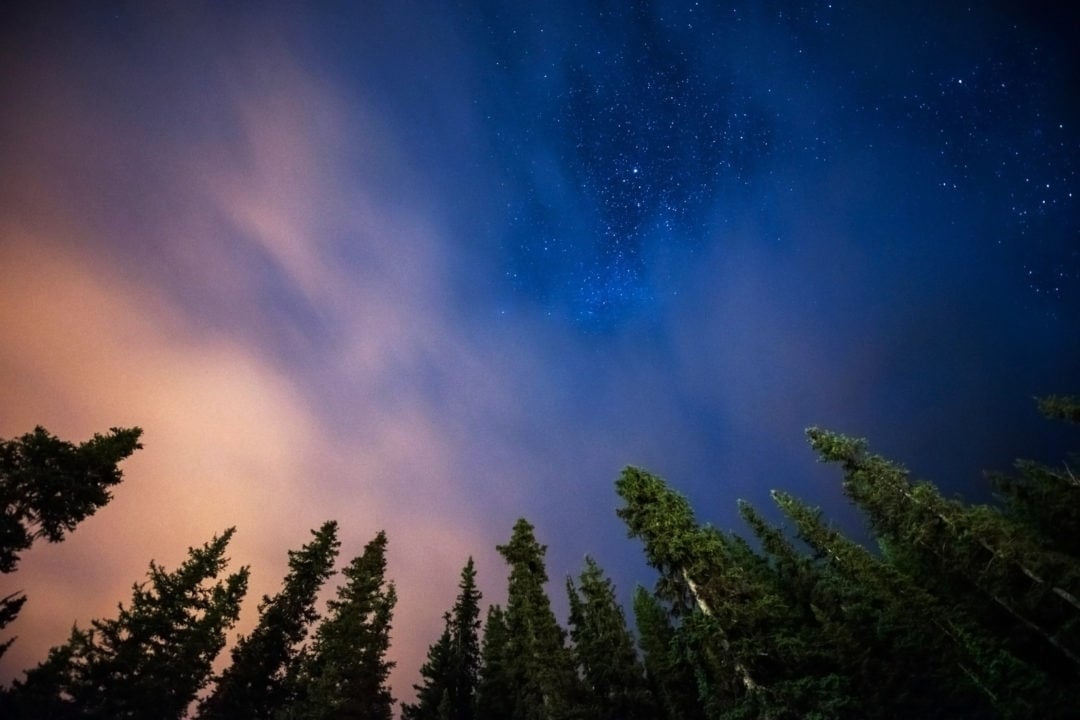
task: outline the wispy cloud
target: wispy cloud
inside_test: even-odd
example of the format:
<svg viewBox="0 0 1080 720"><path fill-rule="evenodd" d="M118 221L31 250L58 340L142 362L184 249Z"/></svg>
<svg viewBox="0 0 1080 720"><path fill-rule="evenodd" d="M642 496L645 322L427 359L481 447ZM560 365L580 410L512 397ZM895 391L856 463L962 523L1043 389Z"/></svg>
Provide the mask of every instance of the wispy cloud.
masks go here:
<svg viewBox="0 0 1080 720"><path fill-rule="evenodd" d="M444 260L423 205L408 197L387 203L394 138L283 52L263 52L211 75L213 106L179 118L202 128L194 134L165 124L143 127L141 115L56 84L54 100L21 117L15 130L30 141L9 159L0 255L0 367L4 368L2 436L11 437L39 423L73 440L115 425L142 425L147 446L125 465L127 478L112 502L61 545L28 552L16 581L31 598L15 629L21 638L4 659L4 678L34 664L77 623L113 613L152 558L167 566L178 564L185 548L232 524L240 528L231 553L235 565L253 565L252 599L274 590L285 569L285 550L305 542L307 529L330 517L342 522L344 561L381 527L391 538L390 572L402 595L395 635L396 684L406 691L455 589L457 573L468 554L493 543L459 513L470 501L453 436L462 429L439 420L446 394L499 395L486 363L449 328ZM157 104L185 88L151 89L130 81ZM74 138L69 154L57 152L51 138ZM114 147L116 154L83 152L83 147ZM254 599L245 610L243 627L254 621ZM105 186L127 162L122 184Z"/></svg>

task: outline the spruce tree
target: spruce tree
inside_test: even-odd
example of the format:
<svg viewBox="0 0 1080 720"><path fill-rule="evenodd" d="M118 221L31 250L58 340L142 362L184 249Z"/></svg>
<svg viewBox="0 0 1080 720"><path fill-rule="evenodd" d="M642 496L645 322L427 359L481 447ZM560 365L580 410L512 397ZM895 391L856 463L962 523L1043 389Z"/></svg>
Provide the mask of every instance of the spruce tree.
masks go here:
<svg viewBox="0 0 1080 720"><path fill-rule="evenodd" d="M613 585L592 557L586 557L585 567L580 576L580 591L570 577L566 578L570 609L570 633L573 644L573 654L588 697L587 716L599 720L649 720L655 717L655 707L645 681L643 668L635 650L634 642L627 628L623 611L616 599Z"/></svg>
<svg viewBox="0 0 1080 720"><path fill-rule="evenodd" d="M990 476L994 488L1003 503L1003 512L1010 521L1026 528L1040 546L1065 554L1075 560L1080 558L1080 480L1068 464L1058 469L1030 460L1016 461L1014 473L995 473Z"/></svg>
<svg viewBox="0 0 1080 720"><path fill-rule="evenodd" d="M474 720L476 712L476 700L480 660L480 603L482 596L476 584L476 572L473 558L469 557L462 571L458 595L450 616L452 645L451 680L449 684L450 720Z"/></svg>
<svg viewBox="0 0 1080 720"><path fill-rule="evenodd" d="M704 720L705 714L698 695L694 669L680 660L675 650L675 631L668 611L656 597L643 587L637 586L633 599L633 607L647 683L657 706L658 717L668 720Z"/></svg>
<svg viewBox="0 0 1080 720"><path fill-rule="evenodd" d="M276 709L283 705L286 697L285 679L294 671L299 658L299 646L318 616L315 607L317 593L331 575L340 544L337 538L337 523L329 520L317 531L312 530L313 540L298 551L289 551L289 572L284 580L282 590L273 597L264 596L259 608L259 623L250 634L239 639L231 652L231 663L223 672L212 693L201 702L199 718L271 718Z"/></svg>
<svg viewBox="0 0 1080 720"><path fill-rule="evenodd" d="M701 700L709 717L718 717L726 709L736 705L755 706L764 699L761 682L752 663L761 656L758 628L769 625L773 609L764 599L765 588L756 576L756 569L745 566L744 560L756 564L749 550L713 528L698 526L688 501L660 479L638 468L625 468L615 486L625 503L617 512L627 525L630 536L642 538L647 561L660 573L656 594L668 603L679 624L676 636L684 660L694 667Z"/></svg>
<svg viewBox="0 0 1080 720"><path fill-rule="evenodd" d="M767 661L759 664L759 674L768 686L768 705L774 709L775 716L796 715L803 717L850 717L864 714L858 704L844 660L862 649L839 644L837 639L846 636L834 625L826 607L830 585L838 579L828 566L799 551L780 529L770 524L748 503L739 500L740 513L760 543L765 561L761 578L771 589L768 596L776 611L760 642L762 649L768 653Z"/></svg>
<svg viewBox="0 0 1080 720"><path fill-rule="evenodd" d="M897 552L902 552L936 593L968 605L986 621L1000 628L1011 625L1009 633L1026 636L1012 648L1052 673L1065 666L1074 679L1080 676L1080 561L1045 544L1031 530L990 505L966 506L958 500L944 498L930 482L911 483L906 469L867 451L865 442L814 428L808 431L811 443L825 461L840 463L844 470L844 492L864 511L875 533Z"/></svg>
<svg viewBox="0 0 1080 720"><path fill-rule="evenodd" d="M453 645L450 616L448 612L444 617L444 629L437 642L429 648L426 660L420 669L422 684L413 686L417 692L415 704L402 703L402 720L450 720L450 691Z"/></svg>
<svg viewBox="0 0 1080 720"><path fill-rule="evenodd" d="M1074 560L1080 559L1080 478L1074 468L1079 464L1074 457L1060 467L1053 467L1031 460L1017 461L1015 474L992 474L991 480L1004 505L1004 512L1009 519L1029 529L1041 545L1067 555ZM1080 399L1052 396L1038 400L1039 410L1048 418L1076 424L1080 422Z"/></svg>
<svg viewBox="0 0 1080 720"><path fill-rule="evenodd" d="M877 557L823 521L820 511L809 507L788 494L774 491L773 498L794 522L799 536L838 574L815 592L816 611L861 700L860 713L866 717L904 716L934 718L973 716L1026 717L1038 706L1031 696L1041 682L1038 673L999 647L970 621L963 609L950 607L924 589L919 578L908 576L885 559Z"/></svg>
<svg viewBox="0 0 1080 720"><path fill-rule="evenodd" d="M40 426L19 438L0 442L0 573L11 573L17 568L20 553L30 548L38 538L57 543L80 522L111 500L111 488L122 480L122 471L116 466L141 446L139 428L113 428L108 435L95 434L91 439L77 445L58 439ZM19 591L0 598L0 629L16 619L27 597ZM11 646L13 638L0 643L0 657Z"/></svg>
<svg viewBox="0 0 1080 720"><path fill-rule="evenodd" d="M451 611L444 615L444 630L436 644L429 649L427 661L421 669L423 684L415 687L417 694L417 703L403 705L402 716L406 720L472 720L476 715L476 697L480 656L479 633L479 603L482 595L476 587L474 562L470 556L462 571L458 595Z"/></svg>
<svg viewBox="0 0 1080 720"><path fill-rule="evenodd" d="M557 623L544 587L548 579L544 558L547 547L536 542L532 525L523 518L516 522L509 543L496 547L510 567L507 605L505 619L508 636L506 649L507 673L512 695L512 705L508 720L560 720L574 716L581 697L581 689L570 652L565 643L565 632Z"/></svg>
<svg viewBox="0 0 1080 720"><path fill-rule="evenodd" d="M342 572L343 580L334 599L328 600L328 614L318 627L310 651L306 653L295 678L291 700L280 715L284 717L311 720L345 719L352 720L391 720L394 701L387 684L388 675L394 663L386 659L396 595L394 585L386 579L386 534L381 531Z"/></svg>
<svg viewBox="0 0 1080 720"><path fill-rule="evenodd" d="M807 563L800 561L794 548L747 507L744 513L777 557L759 554L741 537L697 524L687 500L658 478L635 468L626 468L616 486L626 504L618 511L633 535L642 538L648 560L660 573L655 601L640 591L636 601L643 642L651 643L647 655L651 676L660 680L661 701L669 714L696 712L681 694L686 684L681 671L672 673L671 668L691 668L703 712L707 718L766 717L772 718L841 717L853 706L845 677L829 654L807 594L813 591L815 580ZM670 620L661 623L658 599L669 606ZM797 578L805 585L800 589L788 588L788 582ZM666 649L655 639L667 634Z"/></svg>
<svg viewBox="0 0 1080 720"><path fill-rule="evenodd" d="M485 621L477 688L476 720L506 720L512 717L514 702L514 692L511 671L512 660L510 654L509 631L507 627L505 613L499 604L489 606Z"/></svg>
<svg viewBox="0 0 1080 720"><path fill-rule="evenodd" d="M235 530L231 528L202 547L189 549L189 558L172 574L151 561L148 582L134 586L131 604L126 608L121 605L117 619L93 621L89 629L74 628L67 644L52 649L46 660L13 685L9 699L14 718L98 718L102 720L182 718L196 695L210 680L212 662L226 642L226 632L236 621L249 578L246 566L219 582L213 582L228 564L224 552Z"/></svg>
<svg viewBox="0 0 1080 720"><path fill-rule="evenodd" d="M1052 395L1036 399L1039 410L1045 417L1080 425L1080 398L1073 396L1056 396Z"/></svg>

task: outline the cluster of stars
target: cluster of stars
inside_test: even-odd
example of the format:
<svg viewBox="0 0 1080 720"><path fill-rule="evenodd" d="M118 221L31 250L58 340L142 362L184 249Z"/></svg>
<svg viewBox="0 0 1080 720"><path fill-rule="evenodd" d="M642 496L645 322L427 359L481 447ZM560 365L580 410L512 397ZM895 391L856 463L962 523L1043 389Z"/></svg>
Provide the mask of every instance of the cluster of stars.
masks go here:
<svg viewBox="0 0 1080 720"><path fill-rule="evenodd" d="M926 188L949 192L947 207L958 217L981 215L986 226L1002 228L999 236L984 239L988 248L1025 243L1037 244L1022 272L1036 295L1057 297L1080 286L1080 262L1074 253L1062 252L1062 227L1076 230L1077 136L1066 118L1054 117L1048 107L1047 55L1037 46L1025 47L1017 40L995 41L948 64L912 66L883 85L879 66L830 67L834 45L844 42L853 29L828 2L786 8L768 22L735 6L727 12L694 4L656 16L643 2L592 19L584 8L560 24L511 13L487 27L500 76L491 102L499 108L492 123L501 160L515 176L517 198L503 238L510 282L552 311L589 327L611 327L649 307L676 288L660 286L647 265L650 248L657 243L675 244L690 252L722 239L717 230L733 213L717 203L735 198L760 215L776 214L798 184L793 173L831 167L850 153L919 148ZM940 53L943 40L930 34L922 42L923 54ZM540 147L553 163L539 170L534 156ZM772 44L764 50L756 45L763 37ZM830 106L814 107L820 97Z"/></svg>

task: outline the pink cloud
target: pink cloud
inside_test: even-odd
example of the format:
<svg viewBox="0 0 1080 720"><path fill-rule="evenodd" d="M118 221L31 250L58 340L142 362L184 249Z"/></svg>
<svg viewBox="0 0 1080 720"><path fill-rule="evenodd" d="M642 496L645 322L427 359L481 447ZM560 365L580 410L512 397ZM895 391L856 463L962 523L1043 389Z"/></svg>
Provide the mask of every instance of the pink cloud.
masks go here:
<svg viewBox="0 0 1080 720"><path fill-rule="evenodd" d="M113 614L152 559L170 568L182 561L185 550L230 525L239 526L230 554L235 568L250 563L254 572L240 631L252 626L259 596L274 592L285 570L285 551L307 541L307 530L332 517L342 523L344 563L382 527L390 536L390 573L401 595L394 630L395 692L405 698L454 594L460 569L469 553L494 555L490 531L468 520L475 499L461 490L453 434L423 391L398 377L438 359L456 374L457 394L507 406L486 355L453 336L442 313L445 263L423 208L389 204L383 192L393 136L339 103L329 89L284 57L271 54L274 82L223 81L225 139L207 135L192 146L86 112L87 97L66 87L50 86L56 97L22 118L23 154L9 161L27 180L2 196L6 219L0 240L0 367L9 381L0 386L0 436L11 437L40 424L73 441L118 424L143 426L145 448L125 464L126 478L111 503L60 545L34 547L11 580L31 598L12 630L20 636L0 667L4 681L43 658L49 646L64 641L72 623ZM306 336L259 298L296 291L331 337L324 349L300 365L283 360ZM87 146L116 148L116 156L59 154L45 172L33 161L50 146L50 136L80 138L69 154ZM343 146L374 160L358 177L342 157ZM120 188L100 185L126 164L146 183L129 180ZM325 406L309 390L315 386L336 388L334 406ZM281 289L265 278L268 264L286 281Z"/></svg>

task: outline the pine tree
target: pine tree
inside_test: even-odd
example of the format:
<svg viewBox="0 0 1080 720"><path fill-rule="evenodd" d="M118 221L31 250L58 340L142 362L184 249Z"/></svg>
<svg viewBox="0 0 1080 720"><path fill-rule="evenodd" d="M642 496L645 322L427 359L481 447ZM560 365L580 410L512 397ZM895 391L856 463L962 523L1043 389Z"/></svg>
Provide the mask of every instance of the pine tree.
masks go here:
<svg viewBox="0 0 1080 720"><path fill-rule="evenodd" d="M429 648L426 660L420 670L422 684L413 686L417 693L416 702L412 704L402 704L402 720L450 720L450 687L452 671L453 641L451 631L451 619L448 612L444 617L444 629L437 642Z"/></svg>
<svg viewBox="0 0 1080 720"><path fill-rule="evenodd" d="M340 544L337 538L337 523L329 520L317 531L312 530L313 540L298 551L289 551L289 572L284 580L282 590L272 598L264 595L259 608L260 622L249 635L240 638L230 653L232 661L219 678L213 693L202 701L199 711L199 718L271 718L276 709L283 705L286 697L285 679L294 668L299 658L299 646L318 616L315 607L317 593L331 575Z"/></svg>
<svg viewBox="0 0 1080 720"><path fill-rule="evenodd" d="M20 553L42 538L49 542L59 542L80 522L111 500L110 489L122 480L122 471L116 466L141 446L139 428L113 428L108 435L95 434L92 439L77 445L58 439L40 426L17 439L0 441L0 573L12 573L17 567ZM0 599L0 629L17 617L26 600L22 592L13 592ZM0 644L0 657L11 646L13 638Z"/></svg>
<svg viewBox="0 0 1080 720"><path fill-rule="evenodd" d="M382 530L342 572L344 580L334 599L328 601L328 615L317 628L310 652L306 653L296 677L292 700L280 715L285 717L311 719L388 720L392 717L394 701L387 684L388 675L394 663L386 659L396 594L393 583L386 580L386 534Z"/></svg>
<svg viewBox="0 0 1080 720"><path fill-rule="evenodd" d="M508 678L512 694L512 706L509 720L558 720L575 716L581 695L581 689L570 652L565 643L565 632L557 623L544 587L548 579L544 559L546 547L536 541L532 525L522 518L516 522L509 543L496 547L510 567L507 607L505 617L508 636L506 657Z"/></svg>
<svg viewBox="0 0 1080 720"><path fill-rule="evenodd" d="M755 569L743 563L757 564L748 548L712 528L698 526L687 499L671 489L660 479L638 468L626 468L616 483L617 492L626 504L617 511L628 527L630 536L642 538L647 561L660 573L656 594L670 604L671 611L680 622L676 636L684 660L694 667L701 700L709 717L718 717L732 706L754 706L763 700L761 683L751 665L761 654L758 627L767 626L773 613Z"/></svg>
<svg viewBox="0 0 1080 720"><path fill-rule="evenodd" d="M424 679L423 685L414 686L417 691L417 703L403 706L402 717L406 720L472 720L476 714L476 697L480 657L479 634L479 604L482 596L476 586L474 561L470 556L462 571L459 592L452 610L444 616L444 630L437 643L430 647L427 660L420 673Z"/></svg>
<svg viewBox="0 0 1080 720"><path fill-rule="evenodd" d="M491 605L488 609L484 629L477 689L476 720L506 720L512 717L514 702L514 689L512 684L509 633L506 622L505 611L498 605Z"/></svg>
<svg viewBox="0 0 1080 720"><path fill-rule="evenodd" d="M766 561L762 578L770 587L771 600L776 610L759 644L768 655L767 661L759 664L759 675L768 686L767 705L771 707L773 717L791 716L827 718L864 717L866 712L859 710L844 660L862 649L839 645L838 639L844 637L822 605L830 596L830 587L837 579L829 567L798 551L782 530L771 525L748 503L739 500L740 513L760 542Z"/></svg>
<svg viewBox="0 0 1080 720"><path fill-rule="evenodd" d="M585 567L580 576L580 592L570 577L566 578L570 609L570 623L574 657L590 698L587 716L599 720L617 720L650 719L655 717L655 708L644 678L644 670L634 648L634 641L627 629L624 614L616 599L613 585L592 557L586 557Z"/></svg>
<svg viewBox="0 0 1080 720"><path fill-rule="evenodd" d="M997 473L990 476L994 489L1003 502L1003 512L1008 520L1026 528L1041 547L1063 553L1075 560L1080 559L1080 490L1080 480L1069 467L1055 468L1030 460L1016 461L1014 474Z"/></svg>
<svg viewBox="0 0 1080 720"><path fill-rule="evenodd" d="M648 560L660 573L655 599L642 591L634 600L651 679L659 684L662 704L669 715L691 715L702 710L707 718L752 718L851 717L855 703L840 661L830 655L830 643L813 607L820 577L813 565L801 557L781 533L768 525L746 504L741 511L758 535L767 554L761 555L742 538L696 523L688 502L658 478L635 468L626 469L616 485L626 504L618 511L633 535L642 538ZM683 666L692 669L701 708L685 701ZM670 618L661 618L662 602L668 606Z"/></svg>
<svg viewBox="0 0 1080 720"><path fill-rule="evenodd" d="M840 463L844 470L844 492L865 512L872 528L890 547L918 565L918 572L938 595L950 595L982 615L984 620L1000 627L1006 622L1028 639L1011 647L1051 672L1060 672L1063 665L1075 680L1080 674L1080 561L1041 543L1036 535L995 508L984 505L967 507L957 500L945 499L931 483L911 483L905 469L867 451L865 442L813 428L808 431L811 443L825 461ZM975 610L974 603L981 603L983 610Z"/></svg>
<svg viewBox="0 0 1080 720"><path fill-rule="evenodd" d="M211 585L229 562L223 554L235 530L231 528L202 547L189 549L189 558L172 574L151 561L148 583L134 585L132 602L112 620L95 620L87 631L75 627L67 644L52 649L46 661L28 672L24 681L15 681L9 698L16 718L99 718L103 720L182 718L198 692L209 682L212 662L226 642L226 631L236 622L249 577L246 567Z"/></svg>
<svg viewBox="0 0 1080 720"><path fill-rule="evenodd" d="M1080 424L1080 398L1073 396L1048 396L1035 399L1040 411L1046 418L1060 420L1075 424Z"/></svg>
<svg viewBox="0 0 1080 720"><path fill-rule="evenodd" d="M994 714L1001 717L1026 717L1038 706L1031 702L1032 686L1040 683L1037 673L986 638L960 608L950 608L921 587L920 579L907 576L883 558L878 558L825 523L819 510L810 508L788 494L774 491L773 498L793 521L800 536L838 575L815 593L817 613L862 700L861 711L867 717L905 716L935 718Z"/></svg>
<svg viewBox="0 0 1080 720"><path fill-rule="evenodd" d="M476 713L476 699L480 661L479 618L482 595L476 585L476 572L473 558L469 557L462 571L458 595L451 613L452 651L451 680L449 684L450 720L474 720Z"/></svg>
<svg viewBox="0 0 1080 720"><path fill-rule="evenodd" d="M654 595L639 585L635 590L633 601L634 614L648 687L658 707L658 716L667 720L704 720L705 716L698 694L693 668L680 660L675 650L675 629L672 625L668 611Z"/></svg>
<svg viewBox="0 0 1080 720"><path fill-rule="evenodd" d="M1040 544L1069 556L1074 560L1080 560L1080 477L1067 462L1057 469L1031 460L1021 460L1016 463L1017 475L991 474L991 482L1004 503L1004 512L1009 519L1031 530ZM1038 400L1039 410L1048 418L1076 424L1080 422L1080 399L1052 396ZM1075 458L1069 461L1076 465Z"/></svg>

